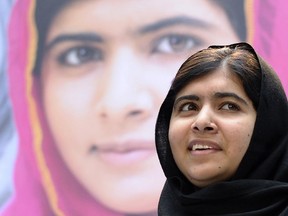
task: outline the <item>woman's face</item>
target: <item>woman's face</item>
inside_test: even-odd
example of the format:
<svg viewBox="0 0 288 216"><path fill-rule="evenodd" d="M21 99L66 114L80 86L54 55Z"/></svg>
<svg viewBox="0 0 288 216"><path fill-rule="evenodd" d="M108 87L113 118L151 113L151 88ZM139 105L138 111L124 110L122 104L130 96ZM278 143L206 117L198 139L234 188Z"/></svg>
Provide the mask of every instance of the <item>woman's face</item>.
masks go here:
<svg viewBox="0 0 288 216"><path fill-rule="evenodd" d="M177 94L170 122L169 139L174 159L178 167L191 183L199 187L205 187L211 184L228 179L235 173L249 145L253 131L256 118L256 112L251 101L244 91L241 81L236 75L229 72L223 68L220 69L192 81Z"/></svg>
<svg viewBox="0 0 288 216"><path fill-rule="evenodd" d="M56 16L51 25L46 42L46 51L41 72L42 76L43 100L48 122L60 153L70 170L84 187L97 199L114 210L135 213L156 210L161 190L165 179L156 154L154 140L154 128L159 107L180 64L193 52L214 43L231 43L239 40L232 29L227 19L220 9L206 1L189 0L185 1L163 0L148 1L144 0L100 1L76 1L66 7Z"/></svg>

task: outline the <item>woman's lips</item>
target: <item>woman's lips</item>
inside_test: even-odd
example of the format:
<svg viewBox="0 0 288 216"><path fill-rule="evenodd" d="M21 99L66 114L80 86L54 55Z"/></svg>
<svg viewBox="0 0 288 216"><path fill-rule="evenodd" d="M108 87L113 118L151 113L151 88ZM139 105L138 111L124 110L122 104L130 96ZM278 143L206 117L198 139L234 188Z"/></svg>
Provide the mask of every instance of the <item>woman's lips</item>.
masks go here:
<svg viewBox="0 0 288 216"><path fill-rule="evenodd" d="M205 154L214 153L220 151L222 151L222 149L216 142L208 140L204 140L198 139L190 142L188 146L188 150L190 151L192 155L201 155Z"/></svg>
<svg viewBox="0 0 288 216"><path fill-rule="evenodd" d="M156 153L153 142L133 141L128 141L130 142L126 142L109 144L94 145L90 147L89 153L97 155L98 158L106 163L110 164L114 166L132 166L136 163L140 162L150 157Z"/></svg>

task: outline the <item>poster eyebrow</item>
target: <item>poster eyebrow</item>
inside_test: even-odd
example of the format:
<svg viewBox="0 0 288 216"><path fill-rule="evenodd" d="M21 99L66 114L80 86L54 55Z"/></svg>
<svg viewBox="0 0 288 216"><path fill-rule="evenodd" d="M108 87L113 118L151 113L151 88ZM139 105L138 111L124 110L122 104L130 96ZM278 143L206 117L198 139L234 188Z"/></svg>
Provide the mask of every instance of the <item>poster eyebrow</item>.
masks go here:
<svg viewBox="0 0 288 216"><path fill-rule="evenodd" d="M104 41L104 40L101 36L94 33L78 33L72 34L73 33L69 34L62 34L56 37L51 41L47 44L45 48L48 50L52 49L54 46L62 42L69 41L89 41L96 42L100 43Z"/></svg>
<svg viewBox="0 0 288 216"><path fill-rule="evenodd" d="M182 25L198 27L207 28L211 27L211 25L205 21L190 17L186 16L176 16L178 17L174 17L161 20L151 24L149 24L140 28L138 31L139 34L143 34L151 32L156 31L172 26L178 25Z"/></svg>

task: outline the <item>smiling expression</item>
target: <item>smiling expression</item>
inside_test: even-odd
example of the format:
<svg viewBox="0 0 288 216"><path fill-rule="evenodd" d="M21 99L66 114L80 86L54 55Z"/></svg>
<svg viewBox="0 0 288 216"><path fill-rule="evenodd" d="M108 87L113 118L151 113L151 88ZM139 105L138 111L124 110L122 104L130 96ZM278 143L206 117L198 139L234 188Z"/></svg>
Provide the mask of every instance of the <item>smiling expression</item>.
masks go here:
<svg viewBox="0 0 288 216"><path fill-rule="evenodd" d="M214 183L228 179L234 174L247 150L250 142L254 127L256 116L256 112L251 101L244 90L240 80L236 75L229 72L224 67L203 76L193 80L177 94L170 122L169 137L170 144L175 162L181 171L191 183L199 187L204 187Z"/></svg>
<svg viewBox="0 0 288 216"><path fill-rule="evenodd" d="M124 1L96 1L74 1L62 10L54 19L48 32L41 74L43 93L43 101L48 122L60 154L71 171L83 186L98 200L114 210L128 212L144 212L156 210L161 190L165 179L158 161L154 141L154 127L159 107L179 66L191 53L208 46L212 43L216 44L234 42L239 40L226 17L221 10L207 1L199 1L183 0L180 5L178 1L171 0L143 1L128 0ZM161 9L165 3L165 11ZM197 2L197 7L192 6Z"/></svg>

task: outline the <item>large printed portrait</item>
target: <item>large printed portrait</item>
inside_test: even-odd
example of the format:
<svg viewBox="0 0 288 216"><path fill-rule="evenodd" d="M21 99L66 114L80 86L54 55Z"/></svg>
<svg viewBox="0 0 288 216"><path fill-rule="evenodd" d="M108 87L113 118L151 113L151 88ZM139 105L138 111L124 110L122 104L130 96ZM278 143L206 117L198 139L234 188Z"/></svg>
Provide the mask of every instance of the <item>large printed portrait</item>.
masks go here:
<svg viewBox="0 0 288 216"><path fill-rule="evenodd" d="M286 46L287 29L283 30L288 20L283 8L288 7L286 1L250 0L164 0L16 0L8 15L7 30L3 30L3 39L8 47L7 51L6 67L1 67L4 82L1 93L9 104L9 111L2 112L3 116L10 115L9 120L3 121L1 116L1 128L11 124L10 134L13 129L17 148L9 149L9 138L0 140L1 160L9 170L0 167L1 176L7 183L0 186L1 215L148 215L157 215L157 207L165 177L161 169L156 152L154 137L155 124L158 111L172 80L183 61L191 54L210 45L229 44L242 41L247 41L253 44L262 56L275 68L287 92L287 65L284 59L288 57ZM274 13L273 17L266 15L268 9ZM0 134L3 138L7 130L1 130Z"/></svg>

